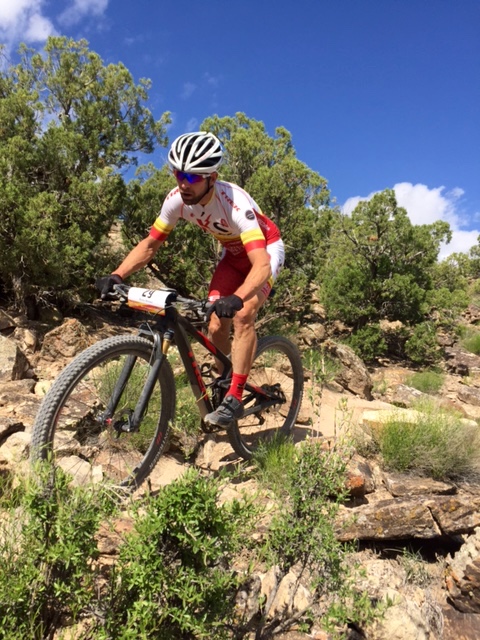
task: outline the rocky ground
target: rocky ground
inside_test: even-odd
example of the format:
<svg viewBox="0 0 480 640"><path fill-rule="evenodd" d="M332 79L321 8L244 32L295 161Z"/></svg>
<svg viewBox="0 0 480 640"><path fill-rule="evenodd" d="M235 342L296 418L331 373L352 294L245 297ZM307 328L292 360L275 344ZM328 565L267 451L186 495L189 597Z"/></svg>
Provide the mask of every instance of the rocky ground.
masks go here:
<svg viewBox="0 0 480 640"><path fill-rule="evenodd" d="M360 631L350 630L350 638L366 637L370 640L468 640L480 637L480 486L475 483L440 482L384 472L377 463L354 454L349 464L350 503L340 513L337 524L338 539L358 541L357 559L363 570L357 585L377 601L389 600L391 604L384 617L361 636ZM112 324L112 316L98 309L90 311L80 318L61 318L55 313L35 323L0 309L0 474L21 473L27 470L31 428L42 397L57 374L74 355L101 337L131 329ZM319 323L304 328L299 338L302 345L313 349L321 342L342 365L328 385L320 387L306 370L307 391L294 436L297 442L313 436L331 443L353 429L378 424L394 405L407 412L420 393L404 384L411 370L397 364L388 363L369 371L352 352L325 336L324 327ZM439 405L456 407L467 420L480 420L480 358L464 352L453 344L445 344L447 380L436 401ZM189 465L195 464L209 473L238 462L224 436L206 436L193 461L186 461L177 451L171 451L160 460L149 481L150 489L155 490L182 474ZM287 587L289 576L277 581L272 575L260 575L258 589L267 589L271 607L296 606ZM120 520L116 534L106 534L98 541L105 559L114 557L119 537L128 524ZM289 638L313 637L324 640L328 637L319 627L308 636L292 630L280 637ZM250 486L237 484L226 489L225 499Z"/></svg>

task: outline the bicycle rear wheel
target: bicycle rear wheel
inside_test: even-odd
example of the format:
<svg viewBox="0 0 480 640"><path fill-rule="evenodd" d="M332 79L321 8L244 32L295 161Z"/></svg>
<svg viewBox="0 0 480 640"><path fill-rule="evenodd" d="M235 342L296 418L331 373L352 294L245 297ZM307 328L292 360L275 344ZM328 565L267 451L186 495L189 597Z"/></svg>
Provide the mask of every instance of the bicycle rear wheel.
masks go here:
<svg viewBox="0 0 480 640"><path fill-rule="evenodd" d="M48 460L72 477L76 485L103 482L133 490L141 484L153 468L164 450L175 408L175 385L170 363L164 361L138 430L128 433L128 425L151 367L153 355L153 342L140 336L124 335L102 340L83 352L64 369L45 396L34 424L32 438L32 461ZM125 377L113 415L105 414L115 388L120 389L118 381L123 372Z"/></svg>
<svg viewBox="0 0 480 640"><path fill-rule="evenodd" d="M286 338L279 336L262 337L258 342L255 358L248 379L248 385L266 390L275 396L276 400L270 407L261 394L245 392L243 397L246 415L234 423L226 430L232 447L238 455L246 460L250 459L262 441L280 436L286 437L290 435L299 411L303 394L304 373L300 354L296 346Z"/></svg>

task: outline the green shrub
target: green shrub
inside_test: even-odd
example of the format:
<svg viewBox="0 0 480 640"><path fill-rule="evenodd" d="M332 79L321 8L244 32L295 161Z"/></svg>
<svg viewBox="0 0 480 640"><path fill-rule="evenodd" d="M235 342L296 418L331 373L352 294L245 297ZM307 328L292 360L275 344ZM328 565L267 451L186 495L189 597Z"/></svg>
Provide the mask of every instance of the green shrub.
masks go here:
<svg viewBox="0 0 480 640"><path fill-rule="evenodd" d="M134 530L120 550L116 579L111 585L112 593L105 611L105 638L114 637L119 640L134 638L155 638L161 640L170 640L174 638L198 638L219 639L232 637L228 628L233 622L234 604L239 578L229 566L233 554L241 545L243 528L253 512L248 504L237 501L218 505L219 483L218 479L203 477L193 469L140 506Z"/></svg>
<svg viewBox="0 0 480 640"><path fill-rule="evenodd" d="M413 374L406 379L405 383L423 393L430 394L437 394L443 385L444 380L444 376L442 373L432 370L428 370L426 371L418 372Z"/></svg>
<svg viewBox="0 0 480 640"><path fill-rule="evenodd" d="M38 481L25 481L13 492L6 491L0 498L0 510L8 514L2 517L0 535L0 556L3 560L0 575L0 633L3 638L22 640L50 638L66 621L77 622L84 611L95 606L97 599L95 585L96 573L94 560L99 556L95 536L101 520L113 512L113 502L103 490L73 488L59 469L53 477L48 469L38 467Z"/></svg>
<svg viewBox="0 0 480 640"><path fill-rule="evenodd" d="M461 341L461 346L470 352L476 355L480 355L480 332L473 331L475 332L470 331L466 333L465 337Z"/></svg>
<svg viewBox="0 0 480 640"><path fill-rule="evenodd" d="M433 364L438 361L440 355L436 337L436 331L434 325L429 322L424 322L419 324L414 327L411 337L405 342L405 351L406 355L412 362L420 364Z"/></svg>
<svg viewBox="0 0 480 640"><path fill-rule="evenodd" d="M348 345L366 362L372 362L377 358L385 354L387 350L387 345L383 336L379 325L375 324L376 325L368 325L355 331L347 340Z"/></svg>
<svg viewBox="0 0 480 640"><path fill-rule="evenodd" d="M289 498L283 505L273 519L268 544L268 550L272 563L277 564L286 572L298 562L318 574L317 583L323 582L326 589L334 587L341 578L341 561L343 554L334 534L333 521L340 503L346 498L346 463L335 450L326 451L320 442L306 441L295 453L295 459L285 466L284 483L288 490Z"/></svg>
<svg viewBox="0 0 480 640"><path fill-rule="evenodd" d="M480 432L478 425L464 421L457 416L443 411L431 404L422 406L418 413L418 418L413 422L402 421L401 412L396 413L383 427L372 434L377 448L381 455L385 467L402 472L413 472L418 474L427 475L439 480L453 478L475 476L480 472Z"/></svg>

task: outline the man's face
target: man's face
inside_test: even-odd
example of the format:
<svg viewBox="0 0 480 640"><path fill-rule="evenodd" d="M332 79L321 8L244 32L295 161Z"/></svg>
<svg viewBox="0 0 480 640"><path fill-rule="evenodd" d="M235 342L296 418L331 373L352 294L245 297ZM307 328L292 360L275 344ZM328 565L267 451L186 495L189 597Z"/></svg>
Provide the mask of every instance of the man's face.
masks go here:
<svg viewBox="0 0 480 640"><path fill-rule="evenodd" d="M181 172L176 170L173 172L177 182L181 197L184 203L188 205L193 205L199 203L206 197L214 183L216 174L213 174L209 176L203 176L196 174Z"/></svg>

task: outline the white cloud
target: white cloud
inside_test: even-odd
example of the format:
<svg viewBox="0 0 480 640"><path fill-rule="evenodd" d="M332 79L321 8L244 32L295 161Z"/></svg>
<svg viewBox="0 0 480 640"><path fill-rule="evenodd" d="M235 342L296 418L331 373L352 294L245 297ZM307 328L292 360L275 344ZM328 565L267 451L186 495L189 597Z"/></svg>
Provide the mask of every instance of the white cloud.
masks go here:
<svg viewBox="0 0 480 640"><path fill-rule="evenodd" d="M43 0L1 0L0 5L0 38L6 45L8 50L10 50L21 41L29 43L40 42L44 41L47 37L56 33L55 29L51 20L43 15Z"/></svg>
<svg viewBox="0 0 480 640"><path fill-rule="evenodd" d="M185 131L188 132L197 131L199 126L198 119L194 118L192 118L188 120Z"/></svg>
<svg viewBox="0 0 480 640"><path fill-rule="evenodd" d="M467 253L470 248L477 244L477 239L480 234L480 230L472 230L470 231L457 229L453 231L451 242L447 245L442 244L439 257L440 261L453 253Z"/></svg>
<svg viewBox="0 0 480 640"><path fill-rule="evenodd" d="M26 13L30 11L38 11L41 4L41 0L3 0L0 4L0 27L3 29L7 29L15 25L22 17Z"/></svg>
<svg viewBox="0 0 480 640"><path fill-rule="evenodd" d="M189 82L185 82L183 86L182 94L182 98L184 99L188 99L193 94L197 87L194 83Z"/></svg>
<svg viewBox="0 0 480 640"><path fill-rule="evenodd" d="M105 12L108 6L109 0L74 0L71 4L59 17L59 22L64 25L69 26L76 24L86 17L90 16L101 17Z"/></svg>
<svg viewBox="0 0 480 640"><path fill-rule="evenodd" d="M209 72L205 72L203 76L207 84L211 86L216 87L218 86L220 80L220 76L214 76L209 73Z"/></svg>
<svg viewBox="0 0 480 640"><path fill-rule="evenodd" d="M100 17L104 14L108 6L109 0L71 0L65 3L68 7L57 17L47 15L46 10L49 5L48 0L0 0L0 42L6 45L7 53L11 52L21 42L32 43L43 42L50 36L58 33L54 25L55 19L64 26L72 25L89 16Z"/></svg>
<svg viewBox="0 0 480 640"><path fill-rule="evenodd" d="M49 36L54 34L55 30L50 20L39 14L35 14L30 17L28 24L28 27L26 31L25 38L28 42L44 42Z"/></svg>
<svg viewBox="0 0 480 640"><path fill-rule="evenodd" d="M452 241L447 245L442 245L439 258L442 259L455 252L467 252L473 245L477 244L477 238L480 234L480 230L465 228L469 226L461 211L461 200L464 194L463 190L457 187L447 192L444 187L431 188L422 184L413 184L404 182L397 184L393 187L399 207L405 208L412 223L416 225L429 224L439 220L448 222L452 231ZM365 197L356 196L348 199L342 207L343 212L349 216L361 200L370 200L376 193L372 193Z"/></svg>

